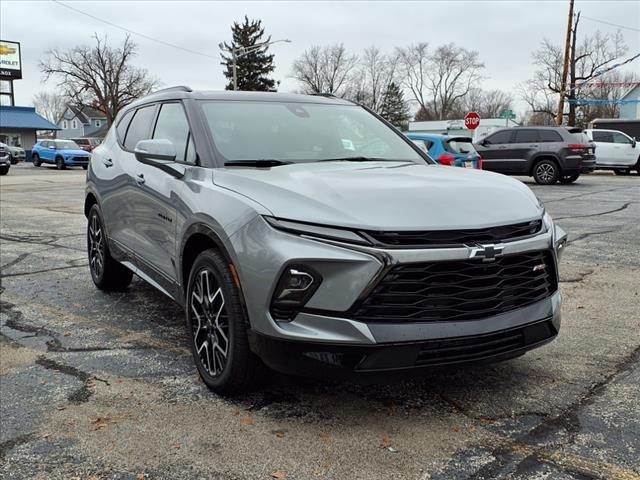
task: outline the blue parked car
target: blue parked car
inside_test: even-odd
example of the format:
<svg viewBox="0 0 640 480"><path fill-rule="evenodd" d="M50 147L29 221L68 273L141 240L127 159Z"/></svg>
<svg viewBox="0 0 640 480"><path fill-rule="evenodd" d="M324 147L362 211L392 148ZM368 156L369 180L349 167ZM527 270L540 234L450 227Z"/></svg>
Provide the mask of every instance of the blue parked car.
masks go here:
<svg viewBox="0 0 640 480"><path fill-rule="evenodd" d="M45 140L39 141L32 147L32 153L33 165L38 167L43 163L55 164L59 170L63 170L68 166L81 166L87 170L90 158L90 154L80 148L75 142L68 140L55 140Z"/></svg>
<svg viewBox="0 0 640 480"><path fill-rule="evenodd" d="M482 169L482 159L474 147L471 138L460 136L452 136L437 134L415 133L406 133L407 137L411 140L440 164L468 168Z"/></svg>

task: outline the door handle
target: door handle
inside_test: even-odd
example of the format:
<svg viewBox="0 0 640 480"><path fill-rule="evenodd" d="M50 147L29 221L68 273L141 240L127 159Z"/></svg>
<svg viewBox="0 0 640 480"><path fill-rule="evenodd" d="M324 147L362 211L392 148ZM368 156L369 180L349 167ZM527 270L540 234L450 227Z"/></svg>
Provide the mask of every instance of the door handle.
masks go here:
<svg viewBox="0 0 640 480"><path fill-rule="evenodd" d="M145 182L144 174L142 173L138 173L136 176L136 181L138 185L143 185Z"/></svg>
<svg viewBox="0 0 640 480"><path fill-rule="evenodd" d="M108 168L113 166L113 162L112 159L103 159L102 161L104 165Z"/></svg>

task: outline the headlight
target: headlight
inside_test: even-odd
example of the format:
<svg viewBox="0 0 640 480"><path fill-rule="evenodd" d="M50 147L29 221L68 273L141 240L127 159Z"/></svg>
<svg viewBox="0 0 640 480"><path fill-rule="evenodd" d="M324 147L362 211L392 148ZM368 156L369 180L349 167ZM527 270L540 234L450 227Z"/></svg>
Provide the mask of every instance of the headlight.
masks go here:
<svg viewBox="0 0 640 480"><path fill-rule="evenodd" d="M285 220L265 216L264 219L273 227L277 229L301 235L306 235L310 237L315 237L341 241L348 243L352 243L366 245L370 244L367 240L355 232L346 229L336 228Z"/></svg>

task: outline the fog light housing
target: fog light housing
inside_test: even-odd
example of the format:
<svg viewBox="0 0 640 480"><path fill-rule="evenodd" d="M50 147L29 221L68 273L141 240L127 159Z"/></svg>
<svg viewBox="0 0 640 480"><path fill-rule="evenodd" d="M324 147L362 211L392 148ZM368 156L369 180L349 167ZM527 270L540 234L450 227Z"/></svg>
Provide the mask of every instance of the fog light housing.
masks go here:
<svg viewBox="0 0 640 480"><path fill-rule="evenodd" d="M277 320L286 321L292 320L299 311L308 301L316 291L322 282L322 277L313 269L307 266L295 265L290 265L285 268L279 280L273 295L270 312L273 318Z"/></svg>

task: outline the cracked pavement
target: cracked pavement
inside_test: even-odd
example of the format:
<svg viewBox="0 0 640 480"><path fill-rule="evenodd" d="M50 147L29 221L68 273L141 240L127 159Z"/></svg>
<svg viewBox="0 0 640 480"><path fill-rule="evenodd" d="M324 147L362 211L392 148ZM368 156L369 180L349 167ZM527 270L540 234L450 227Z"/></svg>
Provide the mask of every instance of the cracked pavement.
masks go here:
<svg viewBox="0 0 640 480"><path fill-rule="evenodd" d="M640 479L640 189L640 178L599 173L581 177L575 185L538 186L525 179L570 237L561 265L561 287L564 298L562 330L557 340L518 359L498 364L434 371L418 379L391 384L326 383L274 374L258 391L228 400L211 394L199 380L187 348L182 309L136 277L126 293L104 293L94 289L86 264L85 218L82 214L84 170L58 170L22 163L0 180L0 477L7 479L110 478L163 478L268 479L285 473L287 479L494 479Z"/></svg>

